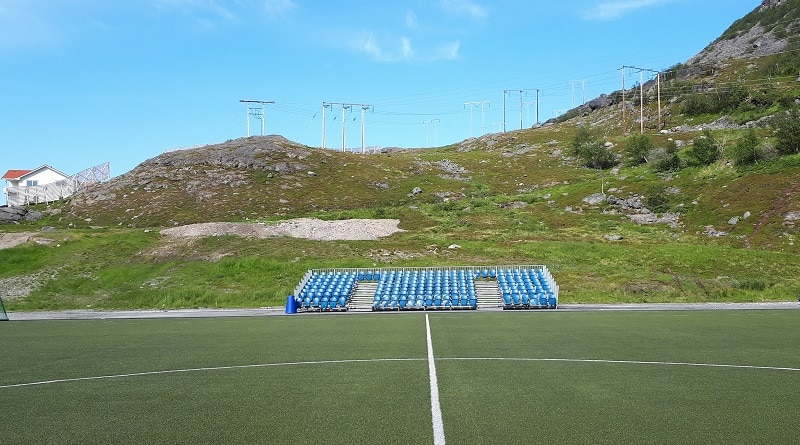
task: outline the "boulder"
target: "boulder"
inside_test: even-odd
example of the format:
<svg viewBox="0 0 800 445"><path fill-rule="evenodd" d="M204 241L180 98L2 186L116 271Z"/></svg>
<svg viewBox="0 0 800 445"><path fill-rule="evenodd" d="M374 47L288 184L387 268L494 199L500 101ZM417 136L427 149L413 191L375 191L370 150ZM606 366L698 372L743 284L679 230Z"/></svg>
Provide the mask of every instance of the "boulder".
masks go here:
<svg viewBox="0 0 800 445"><path fill-rule="evenodd" d="M583 197L583 202L589 205L598 205L602 203L606 200L606 195L601 193L596 193L591 195L584 198Z"/></svg>
<svg viewBox="0 0 800 445"><path fill-rule="evenodd" d="M24 216L25 212L25 208L7 207L0 207L0 221L10 222L17 221L21 220Z"/></svg>
<svg viewBox="0 0 800 445"><path fill-rule="evenodd" d="M610 107L613 103L613 99L609 96L605 94L601 94L598 98L593 99L587 102L586 104L592 111L603 108Z"/></svg>

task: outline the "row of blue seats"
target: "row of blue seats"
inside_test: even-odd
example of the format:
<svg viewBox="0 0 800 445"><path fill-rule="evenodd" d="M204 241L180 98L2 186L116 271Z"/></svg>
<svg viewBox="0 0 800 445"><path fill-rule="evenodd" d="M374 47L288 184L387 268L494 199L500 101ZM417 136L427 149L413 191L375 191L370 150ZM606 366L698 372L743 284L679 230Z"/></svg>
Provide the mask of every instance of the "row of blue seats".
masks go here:
<svg viewBox="0 0 800 445"><path fill-rule="evenodd" d="M423 277L430 279L436 277L442 277L440 278L462 276L470 279L491 278L496 278L498 273L497 269L477 269L435 270L431 269L425 270L395 270L385 271L359 270L356 274L358 281L380 282L382 278L388 275L392 276Z"/></svg>
<svg viewBox="0 0 800 445"><path fill-rule="evenodd" d="M376 295L373 305L373 310L390 310L413 309L421 310L426 309L477 309L477 300L474 298L446 298L438 296L434 297L428 296L418 296L387 298L382 297L379 299Z"/></svg>
<svg viewBox="0 0 800 445"><path fill-rule="evenodd" d="M557 305L557 299L549 284L547 279L542 269L516 269L512 270L501 270L497 278L505 308L555 308Z"/></svg>
<svg viewBox="0 0 800 445"><path fill-rule="evenodd" d="M356 275L354 272L323 272L321 273L314 273L310 278L297 297L298 307L306 309L330 310L341 309L346 309L348 301L357 284Z"/></svg>
<svg viewBox="0 0 800 445"><path fill-rule="evenodd" d="M557 305L557 300L555 296L542 293L537 294L517 293L512 294L503 294L504 307L509 308L517 307L534 308L555 308Z"/></svg>
<svg viewBox="0 0 800 445"><path fill-rule="evenodd" d="M377 310L390 309L418 309L463 307L468 308L477 308L477 301L475 295L474 282L477 272L461 270L411 270L389 271L382 276L375 293L372 307Z"/></svg>

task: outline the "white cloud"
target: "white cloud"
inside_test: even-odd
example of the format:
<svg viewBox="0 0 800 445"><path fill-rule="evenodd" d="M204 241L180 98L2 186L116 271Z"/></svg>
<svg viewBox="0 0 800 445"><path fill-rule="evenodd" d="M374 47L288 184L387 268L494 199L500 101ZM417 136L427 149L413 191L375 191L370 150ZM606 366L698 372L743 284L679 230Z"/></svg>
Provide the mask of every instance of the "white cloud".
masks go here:
<svg viewBox="0 0 800 445"><path fill-rule="evenodd" d="M409 10L408 10L406 14L406 23L407 27L412 28L417 28L419 25L418 19L416 15L413 11Z"/></svg>
<svg viewBox="0 0 800 445"><path fill-rule="evenodd" d="M600 21L617 19L630 12L656 5L666 3L673 0L614 0L596 4L592 9L585 11L582 15L583 20L593 20Z"/></svg>
<svg viewBox="0 0 800 445"><path fill-rule="evenodd" d="M224 6L217 0L156 0L156 7L164 11L178 11L184 14L195 17L202 22L209 22L208 16L228 20L232 20L236 18L235 14L230 10ZM203 18L197 17L199 14Z"/></svg>
<svg viewBox="0 0 800 445"><path fill-rule="evenodd" d="M402 40L402 55L405 60L415 60L415 53L411 45L410 39L404 37Z"/></svg>
<svg viewBox="0 0 800 445"><path fill-rule="evenodd" d="M486 19L488 16L488 12L486 8L470 0L441 0L441 7L447 12L451 14L465 14L475 19Z"/></svg>
<svg viewBox="0 0 800 445"><path fill-rule="evenodd" d="M459 58L460 41L456 41L454 42L440 46L437 51L437 58L444 60L453 60Z"/></svg>
<svg viewBox="0 0 800 445"><path fill-rule="evenodd" d="M366 54L371 58L378 60L380 60L384 58L383 52L378 44L375 40L374 35L370 32L364 32L357 41L353 45L355 49Z"/></svg>
<svg viewBox="0 0 800 445"><path fill-rule="evenodd" d="M275 20L282 19L286 19L289 13L290 12L299 6L291 0L264 0L264 8L271 19Z"/></svg>
<svg viewBox="0 0 800 445"><path fill-rule="evenodd" d="M438 47L431 45L432 50L426 52L420 53L415 49L410 38L403 37L399 39L396 45L392 45L385 49L372 32L365 31L350 45L354 50L364 54L371 59L380 62L406 62L410 63L421 62L434 62L444 60L453 60L459 57L458 51L460 46L459 42L454 42L438 46Z"/></svg>

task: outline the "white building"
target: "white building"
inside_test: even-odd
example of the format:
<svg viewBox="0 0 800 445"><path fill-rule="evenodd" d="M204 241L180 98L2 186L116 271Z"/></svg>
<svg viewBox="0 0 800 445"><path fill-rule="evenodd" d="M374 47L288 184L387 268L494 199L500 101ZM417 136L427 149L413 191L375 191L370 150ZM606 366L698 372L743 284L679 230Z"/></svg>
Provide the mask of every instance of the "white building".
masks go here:
<svg viewBox="0 0 800 445"><path fill-rule="evenodd" d="M56 201L70 196L77 191L87 186L108 180L110 174L109 164L105 163L72 176L67 175L60 171L46 164L32 170L9 170L2 177L8 184L2 189L8 206L21 206Z"/></svg>

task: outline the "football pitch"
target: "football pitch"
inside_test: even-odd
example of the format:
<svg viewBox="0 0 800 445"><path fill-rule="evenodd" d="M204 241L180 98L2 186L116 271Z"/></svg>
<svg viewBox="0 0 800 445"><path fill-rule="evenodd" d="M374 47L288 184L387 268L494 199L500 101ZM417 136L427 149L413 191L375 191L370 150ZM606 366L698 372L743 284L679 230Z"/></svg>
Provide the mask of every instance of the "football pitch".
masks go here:
<svg viewBox="0 0 800 445"><path fill-rule="evenodd" d="M141 443L333 444L528 443L599 444L796 443L800 385L800 310L652 311L553 312L543 311L391 313L185 319L32 321L0 323L3 351L0 355L0 443L75 444Z"/></svg>

